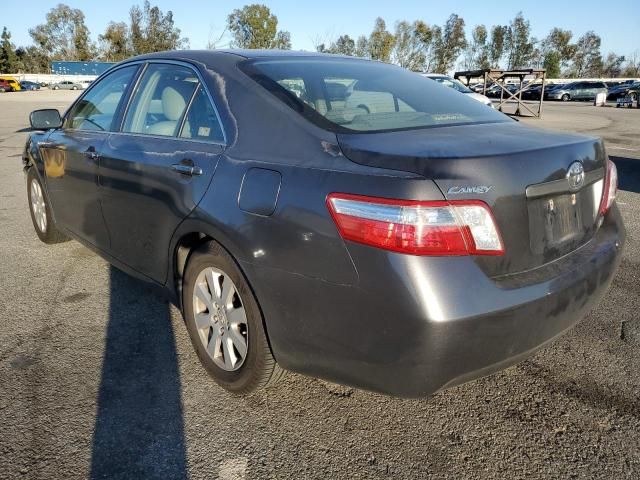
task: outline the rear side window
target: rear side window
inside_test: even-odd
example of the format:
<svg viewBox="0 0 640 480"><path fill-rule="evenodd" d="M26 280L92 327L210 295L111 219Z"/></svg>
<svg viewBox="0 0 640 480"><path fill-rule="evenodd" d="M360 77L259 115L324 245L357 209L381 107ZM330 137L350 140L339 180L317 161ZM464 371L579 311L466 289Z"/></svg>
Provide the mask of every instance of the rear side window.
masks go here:
<svg viewBox="0 0 640 480"><path fill-rule="evenodd" d="M168 64L150 64L144 73L125 118L123 130L125 132L164 136L177 136L181 128L186 111L191 99L199 85L198 77L190 68Z"/></svg>
<svg viewBox="0 0 640 480"><path fill-rule="evenodd" d="M73 106L67 118L66 128L75 129L101 131L112 131L115 114L126 90L130 84L137 69L137 65L119 68L102 79Z"/></svg>
<svg viewBox="0 0 640 480"><path fill-rule="evenodd" d="M437 126L510 121L506 116L452 89L417 74L398 67L378 62L351 59L315 58L273 58L244 61L240 68L258 83L290 107L317 125L334 132L374 132L421 128Z"/></svg>
<svg viewBox="0 0 640 480"><path fill-rule="evenodd" d="M217 114L207 94L201 85L200 85L190 106L180 135L183 138L187 138L223 143L224 137L221 126L219 122Z"/></svg>

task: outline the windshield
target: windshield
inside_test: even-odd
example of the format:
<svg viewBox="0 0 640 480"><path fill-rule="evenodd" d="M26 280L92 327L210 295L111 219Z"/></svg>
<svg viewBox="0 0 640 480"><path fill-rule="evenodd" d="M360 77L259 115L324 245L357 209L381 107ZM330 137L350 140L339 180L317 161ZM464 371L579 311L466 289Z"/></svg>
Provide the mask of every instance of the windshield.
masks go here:
<svg viewBox="0 0 640 480"><path fill-rule="evenodd" d="M311 121L323 128L336 132L374 132L421 128L439 126L510 121L508 117L478 102L420 75L401 68L380 62L333 58L286 58L247 60L241 65L241 69L279 99Z"/></svg>
<svg viewBox="0 0 640 480"><path fill-rule="evenodd" d="M471 90L459 81L448 77L428 77L433 80L444 85L454 89L462 93L473 93Z"/></svg>

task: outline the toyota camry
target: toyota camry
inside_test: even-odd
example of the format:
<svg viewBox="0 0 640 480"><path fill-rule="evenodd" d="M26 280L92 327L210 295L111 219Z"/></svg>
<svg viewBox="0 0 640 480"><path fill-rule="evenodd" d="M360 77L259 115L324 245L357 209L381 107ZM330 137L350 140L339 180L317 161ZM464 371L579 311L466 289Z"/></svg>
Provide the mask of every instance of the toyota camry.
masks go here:
<svg viewBox="0 0 640 480"><path fill-rule="evenodd" d="M62 116L56 109L31 112L32 130L24 154L29 208L36 234L47 244L74 238L133 276L166 287L181 310L196 353L213 379L231 392L247 393L275 382L287 370L397 396L418 397L498 371L523 359L570 328L594 307L607 289L620 262L626 234L616 204L617 173L599 138L532 128L422 76L391 65L368 60L301 52L216 50L165 52L132 58L113 67L88 87Z"/></svg>

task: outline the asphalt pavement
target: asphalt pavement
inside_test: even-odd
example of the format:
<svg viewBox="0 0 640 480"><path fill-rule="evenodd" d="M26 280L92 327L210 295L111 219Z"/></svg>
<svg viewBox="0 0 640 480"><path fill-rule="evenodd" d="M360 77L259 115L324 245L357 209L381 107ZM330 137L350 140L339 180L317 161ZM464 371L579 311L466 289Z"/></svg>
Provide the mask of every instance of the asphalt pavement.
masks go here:
<svg viewBox="0 0 640 480"><path fill-rule="evenodd" d="M547 128L586 132L603 136L620 170L619 204L629 233L622 266L603 302L576 327L530 359L503 372L418 400L403 400L330 385L292 373L279 385L248 397L235 397L218 388L199 365L178 310L170 305L161 291L122 273L75 241L49 246L40 243L30 222L21 159L29 110L69 105L76 93L44 91L0 94L0 479L96 478L291 479L476 479L639 479L640 471L640 110L593 107L587 104L546 104L543 120L522 120Z"/></svg>

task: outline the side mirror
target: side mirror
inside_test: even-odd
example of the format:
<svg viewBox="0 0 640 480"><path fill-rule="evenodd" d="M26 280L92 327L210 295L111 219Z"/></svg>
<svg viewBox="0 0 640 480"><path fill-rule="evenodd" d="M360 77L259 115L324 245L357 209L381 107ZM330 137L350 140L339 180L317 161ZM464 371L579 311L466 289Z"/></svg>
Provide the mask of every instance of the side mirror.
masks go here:
<svg viewBox="0 0 640 480"><path fill-rule="evenodd" d="M42 109L31 112L30 117L30 124L32 129L37 130L46 130L62 127L62 119L58 110L56 109Z"/></svg>

